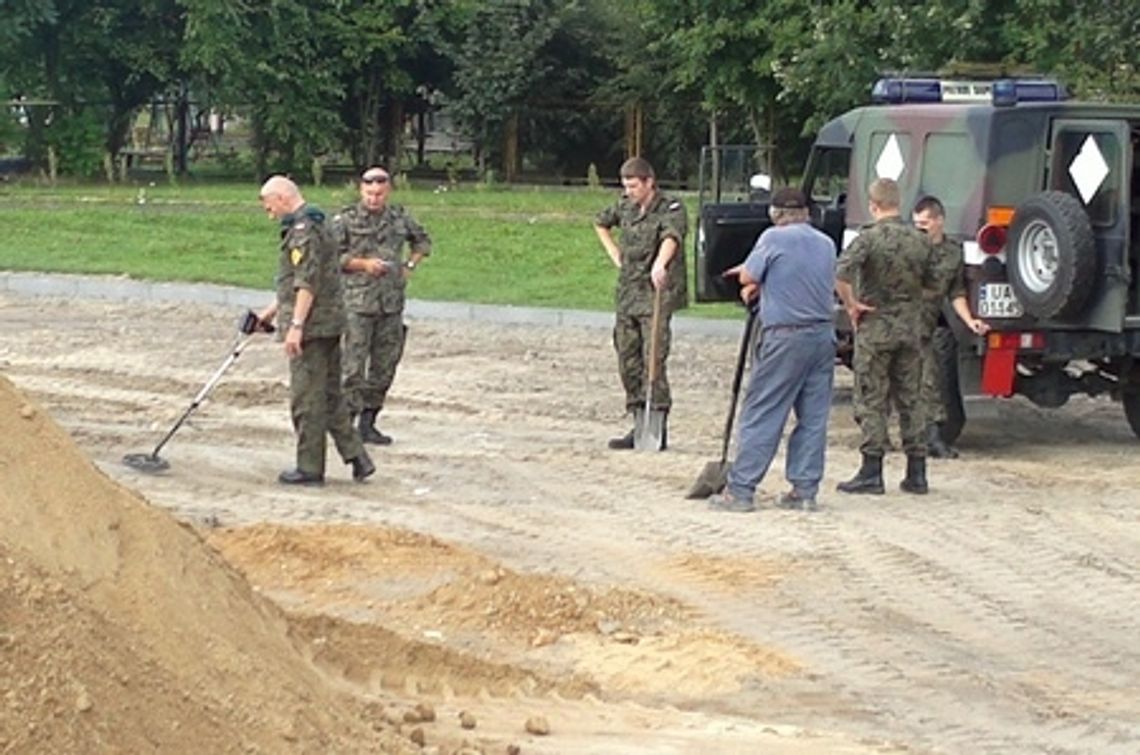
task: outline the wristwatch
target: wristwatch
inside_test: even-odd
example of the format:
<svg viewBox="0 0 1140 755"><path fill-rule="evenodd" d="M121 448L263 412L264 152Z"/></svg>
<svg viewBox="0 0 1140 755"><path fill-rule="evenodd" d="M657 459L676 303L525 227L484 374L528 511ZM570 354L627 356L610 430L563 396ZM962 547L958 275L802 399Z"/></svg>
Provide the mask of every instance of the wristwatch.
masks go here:
<svg viewBox="0 0 1140 755"><path fill-rule="evenodd" d="M416 267L416 263L413 259L409 259L404 262L404 267L409 270L414 270Z"/></svg>
<svg viewBox="0 0 1140 755"><path fill-rule="evenodd" d="M304 326L304 321L293 320L290 325L290 327L295 329L302 330Z"/></svg>

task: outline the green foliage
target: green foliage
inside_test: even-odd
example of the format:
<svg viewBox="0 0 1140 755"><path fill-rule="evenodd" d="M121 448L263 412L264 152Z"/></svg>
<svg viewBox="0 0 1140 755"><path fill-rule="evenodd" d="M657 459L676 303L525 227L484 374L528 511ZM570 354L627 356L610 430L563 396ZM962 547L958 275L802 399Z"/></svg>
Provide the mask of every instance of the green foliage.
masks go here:
<svg viewBox="0 0 1140 755"><path fill-rule="evenodd" d="M58 169L60 174L86 178L98 176L103 168L104 142L104 128L102 120L92 109L78 110L50 126L47 140L58 158Z"/></svg>

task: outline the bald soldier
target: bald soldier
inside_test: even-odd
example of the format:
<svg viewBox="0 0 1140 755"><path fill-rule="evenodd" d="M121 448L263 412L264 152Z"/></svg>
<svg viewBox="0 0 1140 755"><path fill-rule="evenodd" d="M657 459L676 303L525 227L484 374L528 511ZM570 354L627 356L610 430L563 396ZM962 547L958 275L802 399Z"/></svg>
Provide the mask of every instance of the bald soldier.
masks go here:
<svg viewBox="0 0 1140 755"><path fill-rule="evenodd" d="M354 480L363 481L376 470L351 424L341 389L341 337L345 323L336 243L322 211L307 204L294 182L279 174L268 179L260 190L260 202L268 215L279 222L281 238L276 301L257 315L264 323L277 316L277 332L282 335L290 367L291 415L297 438L296 466L279 474L278 482L288 485L321 485L324 481L327 442L325 433L330 434L343 461L351 466Z"/></svg>

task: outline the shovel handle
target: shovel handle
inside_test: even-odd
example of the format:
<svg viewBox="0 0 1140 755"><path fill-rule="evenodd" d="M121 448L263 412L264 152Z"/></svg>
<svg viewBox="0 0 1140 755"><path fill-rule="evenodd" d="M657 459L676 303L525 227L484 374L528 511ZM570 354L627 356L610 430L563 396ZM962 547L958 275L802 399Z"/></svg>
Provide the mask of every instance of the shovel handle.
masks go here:
<svg viewBox="0 0 1140 755"><path fill-rule="evenodd" d="M662 292L660 288L655 288L651 324L649 359L647 370L647 378L645 412L647 417L651 410L654 385L657 377L657 359L659 344L659 330Z"/></svg>
<svg viewBox="0 0 1140 755"><path fill-rule="evenodd" d="M732 386L732 394L730 406L726 419L722 445L721 464L724 464L727 458L736 412L736 408L741 387L745 363L755 321L757 317L756 310L750 309L741 340Z"/></svg>

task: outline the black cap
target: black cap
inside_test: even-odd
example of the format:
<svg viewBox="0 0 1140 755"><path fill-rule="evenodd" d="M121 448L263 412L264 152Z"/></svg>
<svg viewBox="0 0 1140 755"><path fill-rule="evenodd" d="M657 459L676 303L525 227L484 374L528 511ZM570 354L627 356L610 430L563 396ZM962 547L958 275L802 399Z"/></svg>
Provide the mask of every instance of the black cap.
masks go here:
<svg viewBox="0 0 1140 755"><path fill-rule="evenodd" d="M770 206L782 209L803 209L807 207L806 199L804 195L800 190L793 187L785 187L776 191L771 200Z"/></svg>

